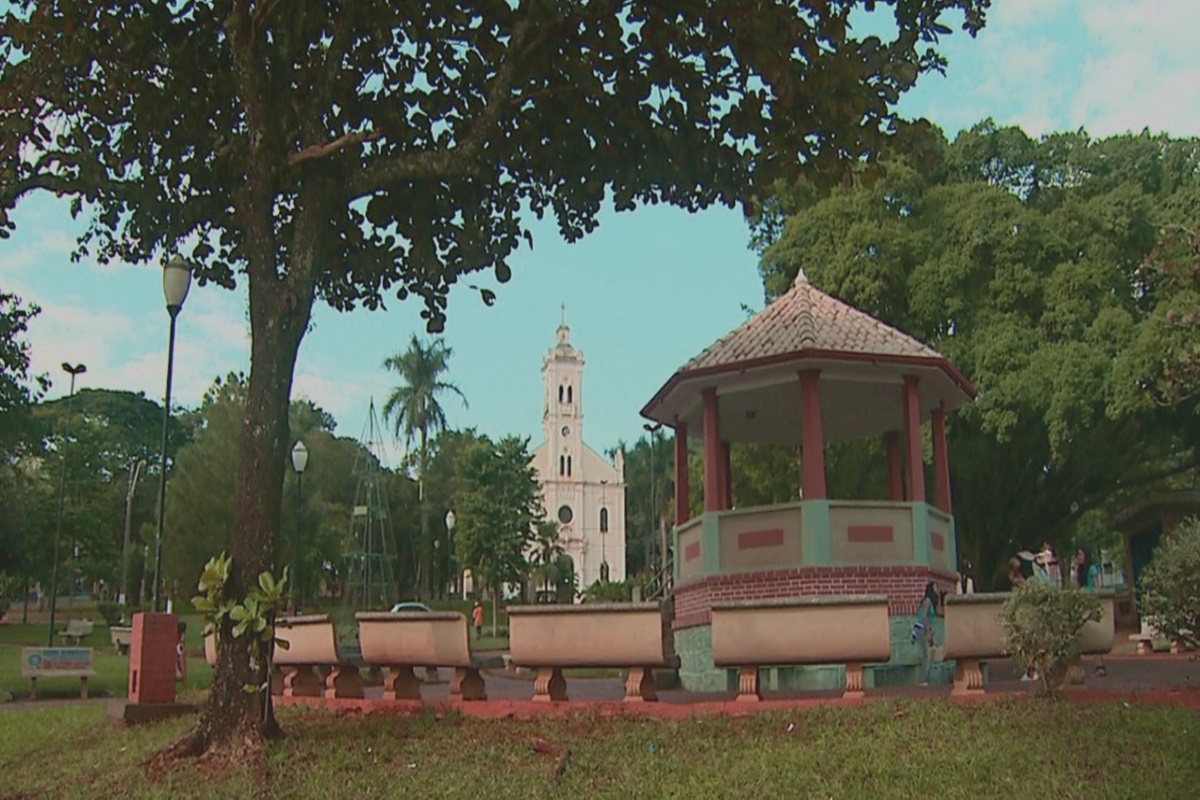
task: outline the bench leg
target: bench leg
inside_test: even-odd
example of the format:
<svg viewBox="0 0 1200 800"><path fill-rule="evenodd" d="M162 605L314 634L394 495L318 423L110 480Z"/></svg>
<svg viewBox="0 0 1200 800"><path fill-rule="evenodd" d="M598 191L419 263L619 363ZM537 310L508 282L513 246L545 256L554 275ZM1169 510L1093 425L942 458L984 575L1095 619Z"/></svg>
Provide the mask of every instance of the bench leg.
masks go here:
<svg viewBox="0 0 1200 800"><path fill-rule="evenodd" d="M1176 640L1172 643L1170 652L1174 654L1181 654L1186 651L1185 642L1182 640Z"/></svg>
<svg viewBox="0 0 1200 800"><path fill-rule="evenodd" d="M652 668L642 667L634 667L629 669L625 687L624 702L632 702L657 701L656 687Z"/></svg>
<svg viewBox="0 0 1200 800"><path fill-rule="evenodd" d="M425 683L434 684L440 682L440 677L438 669L436 666L426 666L424 680Z"/></svg>
<svg viewBox="0 0 1200 800"><path fill-rule="evenodd" d="M321 697L323 688L322 681L316 674L310 664L301 666L288 666L282 667L283 681L282 695L286 697Z"/></svg>
<svg viewBox="0 0 1200 800"><path fill-rule="evenodd" d="M465 701L482 701L487 699L485 682L479 670L474 667L457 667L450 685L450 695L459 696Z"/></svg>
<svg viewBox="0 0 1200 800"><path fill-rule="evenodd" d="M560 667L540 667L534 683L534 689L533 700L543 702L564 701L568 699L565 680Z"/></svg>
<svg viewBox="0 0 1200 800"><path fill-rule="evenodd" d="M846 686L842 697L850 699L860 699L864 697L864 686L863 663L846 663Z"/></svg>
<svg viewBox="0 0 1200 800"><path fill-rule="evenodd" d="M974 695L983 693L983 676L978 659L968 658L961 658L957 660L952 694L958 696Z"/></svg>
<svg viewBox="0 0 1200 800"><path fill-rule="evenodd" d="M384 698L388 700L421 700L420 683L413 672L411 666L395 665L389 665L387 675L384 679Z"/></svg>
<svg viewBox="0 0 1200 800"><path fill-rule="evenodd" d="M740 668L739 677L739 684L737 700L743 702L756 702L763 699L760 691L757 666L751 665L744 665Z"/></svg>
<svg viewBox="0 0 1200 800"><path fill-rule="evenodd" d="M325 681L324 688L324 697L328 699L343 698L361 699L365 696L358 667L354 665L334 665Z"/></svg>
<svg viewBox="0 0 1200 800"><path fill-rule="evenodd" d="M1086 673L1083 664L1081 655L1076 655L1067 666L1064 683L1068 686L1084 686L1086 681Z"/></svg>

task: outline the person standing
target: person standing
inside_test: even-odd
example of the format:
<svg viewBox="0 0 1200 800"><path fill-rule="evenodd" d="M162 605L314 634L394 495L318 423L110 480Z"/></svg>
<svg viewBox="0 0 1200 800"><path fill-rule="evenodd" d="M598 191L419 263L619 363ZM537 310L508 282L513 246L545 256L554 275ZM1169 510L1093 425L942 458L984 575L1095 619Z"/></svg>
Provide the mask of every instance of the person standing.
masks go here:
<svg viewBox="0 0 1200 800"><path fill-rule="evenodd" d="M934 645L934 618L939 615L940 601L939 595L933 583L928 582L917 610L917 621L914 627L914 635L921 643L921 654L922 666L921 685L926 686L930 683L932 660L932 649Z"/></svg>
<svg viewBox="0 0 1200 800"><path fill-rule="evenodd" d="M482 635L482 630L484 622L484 610L481 602L476 598L472 610L472 623L475 630L475 636L476 640L480 639Z"/></svg>

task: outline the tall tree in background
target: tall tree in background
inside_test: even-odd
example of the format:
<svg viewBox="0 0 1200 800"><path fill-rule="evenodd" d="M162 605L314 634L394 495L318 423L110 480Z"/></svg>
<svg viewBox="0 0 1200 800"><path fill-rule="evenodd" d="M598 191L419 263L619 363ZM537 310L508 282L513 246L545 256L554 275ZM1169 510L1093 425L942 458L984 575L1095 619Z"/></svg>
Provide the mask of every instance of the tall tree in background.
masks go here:
<svg viewBox="0 0 1200 800"><path fill-rule="evenodd" d="M860 180L828 193L800 186L784 197L791 213L774 229L781 235L763 252L762 269L769 297L784 292L802 267L814 284L928 343L944 354L980 387L980 398L954 415L948 430L960 557L973 565L982 586L1002 584L1008 555L1047 539L1065 546L1089 511L1108 509L1195 467L1197 417L1180 407L1157 407L1148 400L1151 386L1170 386L1164 363L1180 376L1187 359L1167 363L1163 355L1194 353L1195 285L1170 243L1156 250L1162 224L1200 197L1200 141L1143 134L1095 140L1080 132L1035 139L987 120L949 143L935 136L924 150L887 161L879 180ZM860 460L877 442L862 442L831 460L833 472L844 456Z"/></svg>
<svg viewBox="0 0 1200 800"><path fill-rule="evenodd" d="M544 517L540 484L531 462L528 439L509 436L494 442L485 436L472 441L457 453L455 468L457 488L455 496L457 522L454 534L456 551L460 564L471 570L479 590L491 590L497 602L502 585L523 583L529 571L528 557L538 535L537 523Z"/></svg>
<svg viewBox="0 0 1200 800"><path fill-rule="evenodd" d="M443 379L452 351L438 338L425 345L414 334L406 351L392 355L384 361L384 368L395 373L402 382L391 392L383 407L384 422L391 422L394 437L410 447L414 438L418 440L417 464L420 511L420 544L415 550L417 557L417 586L429 591L433 590L434 569L423 571L422 566L431 565L433 549L431 545L424 482L428 467L430 437L446 429L446 418L438 397L448 393L457 394L466 407L468 401L457 386Z"/></svg>
<svg viewBox="0 0 1200 800"><path fill-rule="evenodd" d="M450 287L472 273L489 269L501 284L512 276L508 258L529 233L527 210L553 213L564 238L573 241L593 229L606 196L621 210L662 201L690 209L744 201L750 207L778 177L808 174L824 183L840 181L848 163L872 159L901 132L893 105L922 73L943 67L935 46L952 12L972 34L982 26L989 0L911 0L656 2L509 2L396 4L239 0L170 4L144 0L44 3L23 0L0 7L0 233L9 235L14 205L33 190L52 191L90 221L80 246L102 261L151 262L181 249L194 262L199 283L248 287L251 363L241 441L228 594L244 598L275 551L288 447L287 410L297 352L317 297L340 311L418 295L430 332L442 330ZM244 687L254 676L241 648L221 648L212 692L198 725L171 750L185 756L224 746L252 754L266 733ZM855 35L850 17L874 11L891 40Z"/></svg>

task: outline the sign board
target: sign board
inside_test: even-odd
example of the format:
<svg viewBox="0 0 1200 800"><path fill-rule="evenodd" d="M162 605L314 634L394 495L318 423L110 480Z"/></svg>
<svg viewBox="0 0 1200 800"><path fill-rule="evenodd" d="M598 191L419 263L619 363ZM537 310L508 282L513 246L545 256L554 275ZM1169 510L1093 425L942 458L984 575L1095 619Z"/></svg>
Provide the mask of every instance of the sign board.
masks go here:
<svg viewBox="0 0 1200 800"><path fill-rule="evenodd" d="M93 675L93 648L48 648L26 647L22 649L21 664L21 676L30 678L47 677L84 677Z"/></svg>

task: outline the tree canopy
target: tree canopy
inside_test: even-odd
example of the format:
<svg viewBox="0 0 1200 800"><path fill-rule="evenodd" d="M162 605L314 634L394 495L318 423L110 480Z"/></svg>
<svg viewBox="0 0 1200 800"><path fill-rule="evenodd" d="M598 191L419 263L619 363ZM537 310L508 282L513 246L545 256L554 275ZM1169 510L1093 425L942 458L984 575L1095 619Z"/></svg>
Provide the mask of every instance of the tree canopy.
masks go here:
<svg viewBox="0 0 1200 800"><path fill-rule="evenodd" d="M1129 493L1195 468L1197 417L1182 406L1163 407L1152 400L1170 386L1187 387L1186 366L1196 364L1195 285L1194 255L1183 261L1178 241L1163 232L1183 214L1194 214L1200 181L1200 140L1140 134L1096 140L1081 132L1034 139L986 120L949 143L936 137L925 153L900 155L885 162L881 178L824 193L802 185L780 196L784 219L766 224L781 234L763 251L762 270L769 297L785 291L802 267L813 284L936 347L977 384L980 397L956 414L950 425L950 457L960 553L986 583L1001 581L1007 554L1045 539L1064 544L1088 513L1128 499ZM1160 381L1165 370L1181 378L1173 384Z"/></svg>

